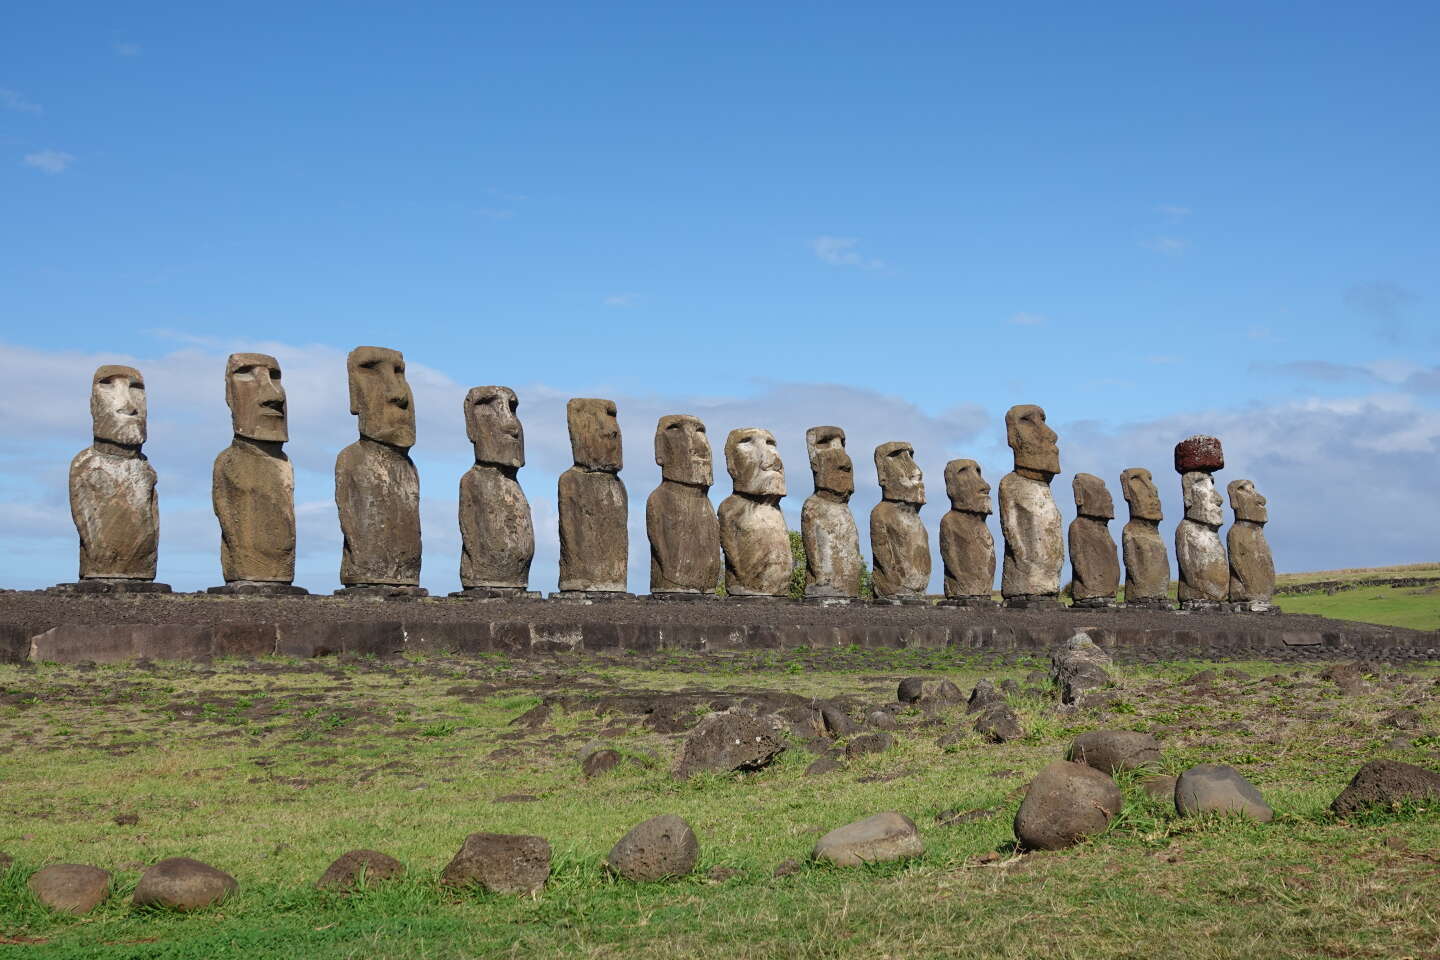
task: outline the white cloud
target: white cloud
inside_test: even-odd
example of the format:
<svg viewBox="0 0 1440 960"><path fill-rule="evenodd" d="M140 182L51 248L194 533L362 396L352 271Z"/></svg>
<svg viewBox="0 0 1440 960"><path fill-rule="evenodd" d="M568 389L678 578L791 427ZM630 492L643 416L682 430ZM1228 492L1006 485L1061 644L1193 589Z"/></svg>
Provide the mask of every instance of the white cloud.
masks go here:
<svg viewBox="0 0 1440 960"><path fill-rule="evenodd" d="M1025 312L1017 312L1007 319L1008 324L1019 326L1040 326L1048 323L1048 318L1042 315Z"/></svg>
<svg viewBox="0 0 1440 960"><path fill-rule="evenodd" d="M859 238L822 235L814 240L812 245L815 256L824 263L836 266L842 266L870 270L883 268L885 264L882 260L863 257L857 250Z"/></svg>
<svg viewBox="0 0 1440 960"><path fill-rule="evenodd" d="M62 173L73 163L76 158L68 153L51 149L47 149L25 155L22 161L24 165L34 168L50 175L56 175Z"/></svg>
<svg viewBox="0 0 1440 960"><path fill-rule="evenodd" d="M635 293L621 293L604 296L602 302L605 306L617 308L627 308L635 306L640 301L640 295Z"/></svg>
<svg viewBox="0 0 1440 960"><path fill-rule="evenodd" d="M1176 255L1188 248L1188 241L1182 238L1173 236L1155 236L1142 241L1141 245L1147 249L1167 255Z"/></svg>
<svg viewBox="0 0 1440 960"><path fill-rule="evenodd" d="M115 54L122 57L137 57L141 55L142 49L140 44L132 42L115 42L112 47Z"/></svg>
<svg viewBox="0 0 1440 960"><path fill-rule="evenodd" d="M29 101L19 93L13 90L0 88L0 107L13 111L37 114L43 113L43 108L39 105Z"/></svg>

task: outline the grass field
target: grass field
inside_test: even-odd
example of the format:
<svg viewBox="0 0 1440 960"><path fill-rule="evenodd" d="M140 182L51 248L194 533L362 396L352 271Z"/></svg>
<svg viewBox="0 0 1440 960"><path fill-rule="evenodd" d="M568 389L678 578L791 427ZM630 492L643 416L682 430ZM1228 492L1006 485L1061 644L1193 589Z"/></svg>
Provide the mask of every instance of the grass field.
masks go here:
<svg viewBox="0 0 1440 960"><path fill-rule="evenodd" d="M1276 579L1279 586L1294 587L1318 583L1329 584L1337 581L1347 586L1277 597L1277 602L1285 612L1301 613L1422 630L1440 630L1440 583L1408 587L1368 584L1363 581L1397 578L1440 578L1440 564L1414 564L1394 567L1362 568L1281 575Z"/></svg>
<svg viewBox="0 0 1440 960"><path fill-rule="evenodd" d="M1312 669L1278 671L1272 663L1224 664L1214 684L1183 683L1206 663L1122 669L1107 707L1067 715L1032 687L1013 697L1029 736L997 746L972 733L947 750L935 741L964 724L963 708L936 716L902 713L893 751L856 759L825 777L803 774L813 755L796 740L777 763L759 773L676 781L667 772L679 738L644 713L645 702L689 696L689 723L714 699L750 691L839 698L855 715L893 699L897 678L917 673L951 676L966 691L980 676L1025 681L1038 662L985 668L942 651L847 652L710 659L319 661L138 668L0 667L0 848L16 861L0 878L0 944L25 957L867 957L1440 957L1440 816L1419 807L1338 823L1325 809L1361 762L1382 755L1440 767L1440 668L1430 664L1371 678L1368 693L1346 698ZM1017 854L1010 826L1023 784L1082 731L1107 727L1149 730L1162 740L1168 772L1202 761L1232 763L1261 787L1279 815L1270 825L1223 819L1183 820L1126 778L1126 809L1108 834L1061 854ZM539 833L556 853L550 886L533 900L442 889L437 875L470 831ZM806 863L793 876L772 876L781 860L805 857L821 832L882 810L900 810L918 823L928 852L911 863L845 871ZM601 863L611 844L634 823L667 811L689 819L702 842L695 876L642 886L607 877ZM173 855L195 856L235 875L240 892L218 908L184 917L133 911L125 898L145 864ZM51 862L93 863L115 872L115 895L87 918L56 917L34 902L24 882L33 869ZM408 865L407 879L347 897L312 889L329 860L352 848L380 849ZM634 761L586 782L576 759L581 745L610 740ZM557 704L540 727L510 723L541 700ZM936 822L944 810L977 811L959 826ZM493 802L520 793L532 802Z"/></svg>

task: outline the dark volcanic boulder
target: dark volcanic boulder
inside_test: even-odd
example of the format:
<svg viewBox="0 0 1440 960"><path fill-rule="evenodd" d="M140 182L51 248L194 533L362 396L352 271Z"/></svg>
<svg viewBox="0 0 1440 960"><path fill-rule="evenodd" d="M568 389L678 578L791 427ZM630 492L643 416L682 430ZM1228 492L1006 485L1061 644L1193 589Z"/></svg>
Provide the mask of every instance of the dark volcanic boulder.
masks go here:
<svg viewBox="0 0 1440 960"><path fill-rule="evenodd" d="M317 889L348 892L358 885L375 883L403 875L406 869L398 860L385 854L370 850L359 849L347 852L332 862L315 884Z"/></svg>
<svg viewBox="0 0 1440 960"><path fill-rule="evenodd" d="M1031 783L1014 820L1014 832L1022 847L1031 850L1057 850L1071 846L1085 838L1103 832L1123 807L1123 796L1119 788L1109 776L1085 765L1059 760L1045 766Z"/></svg>
<svg viewBox="0 0 1440 960"><path fill-rule="evenodd" d="M757 718L735 713L715 713L706 716L684 740L674 773L677 778L685 779L699 772L725 773L738 770L755 770L766 766L786 748L771 725Z"/></svg>
<svg viewBox="0 0 1440 960"><path fill-rule="evenodd" d="M919 703L926 702L939 705L958 703L965 699L962 691L948 678L938 678L911 677L901 680L897 692L897 700L902 703Z"/></svg>
<svg viewBox="0 0 1440 960"><path fill-rule="evenodd" d="M1108 671L1113 661L1085 632L1079 632L1052 654L1050 679L1058 689L1062 703L1075 704L1086 693L1110 686L1113 681Z"/></svg>
<svg viewBox="0 0 1440 960"><path fill-rule="evenodd" d="M890 734L879 732L856 736L849 741L845 748L845 754L848 759L867 754L884 752L892 748L895 743L894 739Z"/></svg>
<svg viewBox="0 0 1440 960"><path fill-rule="evenodd" d="M1405 801L1440 802L1440 772L1397 761L1381 759L1368 762L1359 769L1345 789L1333 801L1331 808L1336 815L1346 817L1370 807L1382 807Z"/></svg>
<svg viewBox="0 0 1440 960"><path fill-rule="evenodd" d="M1220 764L1201 764L1186 771L1176 780L1175 801L1177 811L1181 816L1205 813L1233 813L1245 815L1262 822L1269 822L1275 816L1259 790L1231 766Z"/></svg>
<svg viewBox="0 0 1440 960"><path fill-rule="evenodd" d="M1073 742L1066 757L1075 762L1084 763L1104 773L1112 774L1123 771L1136 770L1160 763L1160 744L1148 733L1118 730L1099 730L1080 734Z"/></svg>
<svg viewBox="0 0 1440 960"><path fill-rule="evenodd" d="M638 882L655 881L674 876L683 876L692 872L698 860L699 852L698 840L687 822L676 815L662 815L646 821L633 828L615 844L607 857L606 864L609 869L623 877Z"/></svg>
<svg viewBox="0 0 1440 960"><path fill-rule="evenodd" d="M527 894L539 891L548 879L551 863L551 847L546 839L540 836L475 833L468 836L441 875L441 883L452 886L476 885L490 892L512 894Z"/></svg>
<svg viewBox="0 0 1440 960"><path fill-rule="evenodd" d="M968 713L974 713L986 710L993 706L1007 703L1005 696L989 679L982 679L977 682L968 699L966 708Z"/></svg>
<svg viewBox="0 0 1440 960"><path fill-rule="evenodd" d="M1002 743L1025 737L1025 731L1015 711L1002 701L991 705L974 720L974 729L992 743Z"/></svg>
<svg viewBox="0 0 1440 960"><path fill-rule="evenodd" d="M133 902L136 906L147 906L185 911L203 908L220 902L239 886L233 877L213 867L190 858L177 857L162 860L144 871L134 891Z"/></svg>

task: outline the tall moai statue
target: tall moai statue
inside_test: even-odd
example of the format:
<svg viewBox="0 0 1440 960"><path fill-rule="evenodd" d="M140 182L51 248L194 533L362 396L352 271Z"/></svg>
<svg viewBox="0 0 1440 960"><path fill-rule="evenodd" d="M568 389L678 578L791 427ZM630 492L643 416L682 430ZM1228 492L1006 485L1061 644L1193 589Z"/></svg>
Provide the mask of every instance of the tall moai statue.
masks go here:
<svg viewBox="0 0 1440 960"><path fill-rule="evenodd" d="M626 591L628 571L628 496L623 482L618 475L623 466L622 443L615 402L609 400L577 398L567 402L567 417L574 464L559 477L558 488L560 552L559 593L552 595L562 599L590 600L632 597Z"/></svg>
<svg viewBox="0 0 1440 960"><path fill-rule="evenodd" d="M932 565L928 534L917 513L926 501L922 473L913 456L913 446L904 442L888 442L875 447L874 458L883 499L872 509L870 517L870 535L873 559L873 584L876 601L895 603L925 603Z"/></svg>
<svg viewBox="0 0 1440 960"><path fill-rule="evenodd" d="M801 532L806 561L805 599L821 603L843 603L859 597L863 564L858 537L858 529L848 504L854 490L853 463L845 447L846 433L837 426L817 426L806 430L807 451L814 481L814 492L803 504L801 518Z"/></svg>
<svg viewBox="0 0 1440 960"><path fill-rule="evenodd" d="M460 479L458 514L462 545L459 575L462 589L451 596L470 599L539 598L539 593L528 591L528 578L535 548L531 508L516 476L525 463L523 426L517 416L518 398L512 389L501 385L474 386L465 396L463 409L467 436L474 448L474 463Z"/></svg>
<svg viewBox="0 0 1440 960"><path fill-rule="evenodd" d="M713 455L704 424L695 416L671 415L659 417L654 438L656 464L661 467L662 483L647 497L646 522L651 554L650 590L652 597L663 599L690 599L713 598L722 572L719 520L707 493L713 482Z"/></svg>
<svg viewBox="0 0 1440 960"><path fill-rule="evenodd" d="M1175 540L1177 563L1179 572L1178 595L1182 609L1214 610L1228 598L1229 570L1226 553L1218 532L1223 520L1223 501L1216 489L1212 474L1224 467L1223 451L1219 440L1213 437L1197 435L1180 442L1174 450L1175 469L1181 476L1185 515L1176 530Z"/></svg>
<svg viewBox="0 0 1440 960"><path fill-rule="evenodd" d="M363 345L352 350L347 359L351 414L358 416L359 440L339 452L335 468L336 499L343 539L339 595L406 598L428 595L418 584L421 565L421 535L418 472L408 453L416 439L413 393L405 377L404 357L397 350Z"/></svg>
<svg viewBox="0 0 1440 960"><path fill-rule="evenodd" d="M1122 493L1128 504L1130 517L1122 532L1122 548L1125 570L1125 606L1138 608L1171 609L1173 605L1168 595L1170 576L1167 548L1159 532L1159 524L1163 517L1160 497L1150 471L1143 468L1130 468L1123 471L1120 477Z"/></svg>
<svg viewBox="0 0 1440 960"><path fill-rule="evenodd" d="M952 507L940 520L940 548L944 571L944 598L941 605L963 607L994 607L992 595L996 565L994 541L986 520L993 511L990 486L983 478L979 463L970 459L955 459L946 464L944 485Z"/></svg>
<svg viewBox="0 0 1440 960"><path fill-rule="evenodd" d="M788 593L794 564L786 524L778 503L787 493L783 465L773 435L767 430L756 428L738 428L728 434L725 446L727 469L733 481L733 493L720 504L718 515L725 564L726 595L733 599L760 598L784 598Z"/></svg>
<svg viewBox="0 0 1440 960"><path fill-rule="evenodd" d="M212 502L221 530L221 567L225 585L210 588L208 592L222 594L303 595L308 591L293 585L296 554L296 531L293 466L282 448L288 439L287 406L279 363L273 356L257 353L235 353L226 360L225 395L232 419L233 442L215 458L212 473Z"/></svg>
<svg viewBox="0 0 1440 960"><path fill-rule="evenodd" d="M1033 405L1017 405L1006 413L1007 441L1014 454L1014 470L1001 479L999 492L1001 526L1005 544L1001 592L1008 607L1059 608L1060 577L1064 562L1063 524L1049 485L1061 468L1056 434L1047 424L1043 408Z"/></svg>
<svg viewBox="0 0 1440 960"><path fill-rule="evenodd" d="M1068 543L1072 574L1071 592L1075 609L1114 607L1120 580L1120 566L1116 545L1107 527L1115 514L1113 500L1102 479L1095 475L1080 473L1075 476L1072 483L1077 513L1069 528Z"/></svg>
<svg viewBox="0 0 1440 960"><path fill-rule="evenodd" d="M1235 519L1227 534L1227 542L1230 573L1228 599L1240 611L1267 612L1279 610L1272 603L1275 586L1275 570L1273 557L1263 529L1268 519L1267 500L1255 488L1253 482L1246 478L1229 482L1227 490Z"/></svg>
<svg viewBox="0 0 1440 960"><path fill-rule="evenodd" d="M155 582L159 531L156 473L141 450L147 436L147 404L143 376L134 367L104 364L95 370L91 385L92 444L74 457L69 468L69 497L72 516L79 536L79 582L58 585L56 590L90 593L133 592L170 592L170 586Z"/></svg>

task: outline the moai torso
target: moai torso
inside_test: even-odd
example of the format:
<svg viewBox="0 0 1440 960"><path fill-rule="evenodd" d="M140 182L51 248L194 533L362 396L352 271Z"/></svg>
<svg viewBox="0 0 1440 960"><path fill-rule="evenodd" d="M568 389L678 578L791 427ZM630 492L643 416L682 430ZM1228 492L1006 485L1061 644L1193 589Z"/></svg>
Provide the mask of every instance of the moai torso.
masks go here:
<svg viewBox="0 0 1440 960"><path fill-rule="evenodd" d="M1107 524L1114 514L1113 501L1100 478L1087 474L1076 474L1073 483L1078 514L1069 527L1068 543L1072 572L1072 596L1075 601L1114 601L1119 588L1120 569L1116 546Z"/></svg>
<svg viewBox="0 0 1440 960"><path fill-rule="evenodd" d="M1268 604L1273 597L1275 586L1275 567L1263 526L1268 522L1267 500L1256 491L1252 482L1247 480L1236 480L1227 485L1235 521L1227 533L1230 575L1228 597L1233 602Z"/></svg>
<svg viewBox="0 0 1440 960"><path fill-rule="evenodd" d="M282 450L288 436L286 400L278 361L271 355L237 352L226 360L226 400L232 416L233 443L215 458L212 474L212 501L221 531L221 572L227 584L241 582L290 584L294 576L296 541L293 466Z"/></svg>
<svg viewBox="0 0 1440 960"><path fill-rule="evenodd" d="M623 465L620 434L614 402L601 399L571 399L566 407L575 464L560 476L558 486L560 549L559 589L563 592L625 592L628 574L628 494L618 474Z"/></svg>
<svg viewBox="0 0 1440 960"><path fill-rule="evenodd" d="M721 503L718 514L727 593L736 596L784 597L788 592L794 564L786 524L778 504L786 492L784 473L773 436L767 431L756 428L742 428L729 432L725 450L728 469L734 483L734 492Z"/></svg>
<svg viewBox="0 0 1440 960"><path fill-rule="evenodd" d="M931 571L931 557L928 535L918 513L925 500L923 477L913 458L913 449L908 443L892 442L877 446L874 457L883 499L870 513L870 537L874 563L873 580L876 599L907 599L923 597L928 587Z"/></svg>
<svg viewBox="0 0 1440 960"><path fill-rule="evenodd" d="M1212 437L1195 436L1178 444L1175 453L1176 469L1181 475L1185 517L1177 527L1175 538L1177 565L1179 570L1178 597L1181 602L1219 603L1227 599L1229 583L1228 560L1218 532L1223 519L1223 501L1215 488L1212 472L1223 468L1224 463L1219 441Z"/></svg>
<svg viewBox="0 0 1440 960"><path fill-rule="evenodd" d="M1163 602L1168 600L1170 573L1167 548L1159 532L1159 523L1163 518L1159 496L1149 471L1142 468L1132 468L1121 472L1121 487L1130 509L1130 518L1122 530L1122 547L1125 569L1125 597L1127 603L1144 601Z"/></svg>
<svg viewBox="0 0 1440 960"><path fill-rule="evenodd" d="M646 525L651 554L650 585L651 593L712 593L720 583L722 560L718 517L707 493L713 481L713 456L703 422L688 415L667 415L658 420L655 437L655 459L662 472L662 481L646 500Z"/></svg>
<svg viewBox="0 0 1440 960"><path fill-rule="evenodd" d="M525 463L523 429L517 416L518 400L512 389L502 386L473 387L463 401L467 435L474 448L475 463L460 479L458 516L462 540L460 579L462 588L526 589L535 547L531 508L516 476Z"/></svg>
<svg viewBox="0 0 1440 960"><path fill-rule="evenodd" d="M952 507L942 518L940 525L940 547L944 571L944 591L947 598L989 598L993 589L996 561L993 538L985 519L993 510L989 484L984 481L978 462L958 458L947 463L945 473L946 490Z"/></svg>
<svg viewBox="0 0 1440 960"><path fill-rule="evenodd" d="M1054 597L1058 595L1064 559L1063 525L1049 483L1059 471L1059 456L1055 433L1046 425L1044 410L1034 405L1020 405L1010 409L1006 414L1007 440L1015 456L1015 470L1001 479L999 494L1001 527L1004 539L1004 563L1002 573L1002 594L1006 599L1026 597Z"/></svg>
<svg viewBox="0 0 1440 960"><path fill-rule="evenodd" d="M845 435L842 429L830 425L807 429L806 441L816 491L803 504L801 515L801 532L806 561L806 598L855 598L859 596L863 562L860 551L857 526L848 503L854 489L853 464L845 448Z"/></svg>

